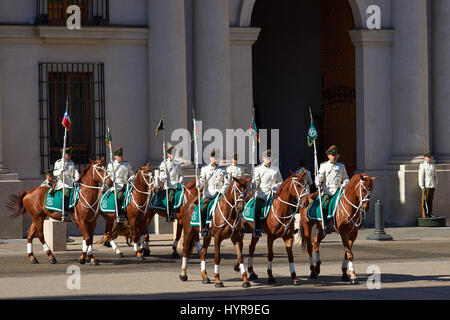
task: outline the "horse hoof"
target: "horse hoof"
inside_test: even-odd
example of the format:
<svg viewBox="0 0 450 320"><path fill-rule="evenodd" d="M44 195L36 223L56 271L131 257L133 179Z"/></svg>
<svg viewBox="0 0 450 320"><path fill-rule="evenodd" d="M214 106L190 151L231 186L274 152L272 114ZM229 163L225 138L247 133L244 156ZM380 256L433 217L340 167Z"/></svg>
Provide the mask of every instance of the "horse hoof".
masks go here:
<svg viewBox="0 0 450 320"><path fill-rule="evenodd" d="M122 252L120 252L116 254L117 258L123 258L124 256Z"/></svg>
<svg viewBox="0 0 450 320"><path fill-rule="evenodd" d="M87 260L78 259L78 262L82 265L84 265L86 261Z"/></svg>
<svg viewBox="0 0 450 320"><path fill-rule="evenodd" d="M49 263L52 264L56 264L57 262L57 261L54 257L53 259L49 259Z"/></svg>
<svg viewBox="0 0 450 320"><path fill-rule="evenodd" d="M216 288L220 288L224 287L223 283L222 282L219 282L215 283L215 285Z"/></svg>
<svg viewBox="0 0 450 320"><path fill-rule="evenodd" d="M210 283L210 279L207 277L208 278L203 278L202 281L203 284L209 284Z"/></svg>
<svg viewBox="0 0 450 320"><path fill-rule="evenodd" d="M141 255L137 257L139 261L144 261L145 259L146 258L142 255Z"/></svg>
<svg viewBox="0 0 450 320"><path fill-rule="evenodd" d="M180 274L179 277L181 281L187 281L188 279L187 275L184 275Z"/></svg>
<svg viewBox="0 0 450 320"><path fill-rule="evenodd" d="M172 254L172 258L177 259L181 256L176 252L173 252Z"/></svg>
<svg viewBox="0 0 450 320"><path fill-rule="evenodd" d="M350 282L351 285L358 285L359 283L360 282L356 279L351 279Z"/></svg>
<svg viewBox="0 0 450 320"><path fill-rule="evenodd" d="M31 262L31 264L38 264L39 263L37 259L32 259Z"/></svg>
<svg viewBox="0 0 450 320"><path fill-rule="evenodd" d="M248 282L244 282L242 286L244 287L242 288L247 288L251 287L251 284L247 281Z"/></svg>
<svg viewBox="0 0 450 320"><path fill-rule="evenodd" d="M98 266L99 264L100 263L96 260L95 260L91 262L91 265L94 266Z"/></svg>
<svg viewBox="0 0 450 320"><path fill-rule="evenodd" d="M299 279L294 279L293 281L293 285L295 285L296 286L301 284Z"/></svg>
<svg viewBox="0 0 450 320"><path fill-rule="evenodd" d="M318 274L315 272L311 272L310 277L310 279L317 279L318 278Z"/></svg>
<svg viewBox="0 0 450 320"><path fill-rule="evenodd" d="M150 257L150 250L148 249L144 249L143 252L143 256L146 257Z"/></svg>
<svg viewBox="0 0 450 320"><path fill-rule="evenodd" d="M269 284L273 284L277 282L276 281L274 278L269 278L268 281Z"/></svg>
<svg viewBox="0 0 450 320"><path fill-rule="evenodd" d="M251 273L249 277L249 280L257 280L258 278L257 274L253 273Z"/></svg>
<svg viewBox="0 0 450 320"><path fill-rule="evenodd" d="M347 275L343 275L342 277L342 281L345 282L350 282L350 277Z"/></svg>

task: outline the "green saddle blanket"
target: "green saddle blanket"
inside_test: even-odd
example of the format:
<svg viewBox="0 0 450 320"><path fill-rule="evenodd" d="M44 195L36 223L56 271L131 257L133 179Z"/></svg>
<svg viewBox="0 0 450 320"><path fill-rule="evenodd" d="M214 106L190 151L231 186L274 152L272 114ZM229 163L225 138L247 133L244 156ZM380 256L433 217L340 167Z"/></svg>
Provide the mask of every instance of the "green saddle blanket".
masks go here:
<svg viewBox="0 0 450 320"><path fill-rule="evenodd" d="M113 190L107 190L102 196L100 200L100 210L105 213L115 213L116 209L115 198ZM127 188L129 187L128 185L124 191L125 192L119 191L117 193L117 200L118 204L122 203L121 208L123 210L124 210L129 202L129 200L131 193L131 188ZM125 197L124 195L126 195L127 201L123 201ZM130 191L127 190L130 189Z"/></svg>
<svg viewBox="0 0 450 320"><path fill-rule="evenodd" d="M152 195L150 202L150 207L154 209L165 210L163 211L167 210L167 195L165 190L162 190L162 191L156 194ZM183 187L180 183L175 191L174 207L171 209L174 210L179 209L182 204L184 195L184 189Z"/></svg>
<svg viewBox="0 0 450 320"><path fill-rule="evenodd" d="M211 221L212 215L215 210L217 204L223 195L222 193L220 196L215 196L212 201L208 204L207 211L206 223L207 225L211 223ZM200 226L199 206L197 205L194 209L191 217L190 224L192 226ZM204 197L199 201L201 202L201 206L203 206L204 201Z"/></svg>
<svg viewBox="0 0 450 320"><path fill-rule="evenodd" d="M248 222L254 222L254 208L255 204L254 202L254 198L251 199L251 200L247 202L244 208L243 213L243 218ZM273 196L270 196L264 203L264 205L262 206L260 214L259 213L260 220L265 220L267 217L273 202Z"/></svg>
<svg viewBox="0 0 450 320"><path fill-rule="evenodd" d="M322 221L319 198L317 198L309 207L307 212L307 216L309 220L318 221ZM327 215L327 219L333 218L335 214L335 210L336 206L339 202L344 193L342 192L339 196L339 192L336 192L336 193L331 199L328 206L328 211L326 207L324 208L323 212ZM324 196L322 196L322 207L324 207Z"/></svg>
<svg viewBox="0 0 450 320"><path fill-rule="evenodd" d="M45 208L50 211L53 211L62 212L62 206L63 190L55 190L53 195L50 194L50 188L46 195L45 204ZM77 188L71 188L70 190L69 199L69 207L64 209L66 210L64 211L69 210L73 209L78 199L78 192L79 187L75 187Z"/></svg>

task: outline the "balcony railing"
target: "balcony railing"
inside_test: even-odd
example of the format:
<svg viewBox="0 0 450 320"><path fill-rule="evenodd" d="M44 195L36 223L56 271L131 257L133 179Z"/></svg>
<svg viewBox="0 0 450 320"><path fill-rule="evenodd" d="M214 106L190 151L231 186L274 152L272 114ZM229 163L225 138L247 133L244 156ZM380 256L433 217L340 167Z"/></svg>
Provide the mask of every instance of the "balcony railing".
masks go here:
<svg viewBox="0 0 450 320"><path fill-rule="evenodd" d="M65 12L70 5L79 5L81 12L81 25L90 26L94 26L109 25L109 0L37 0L37 13L36 24L41 25L66 25L66 22L69 15Z"/></svg>

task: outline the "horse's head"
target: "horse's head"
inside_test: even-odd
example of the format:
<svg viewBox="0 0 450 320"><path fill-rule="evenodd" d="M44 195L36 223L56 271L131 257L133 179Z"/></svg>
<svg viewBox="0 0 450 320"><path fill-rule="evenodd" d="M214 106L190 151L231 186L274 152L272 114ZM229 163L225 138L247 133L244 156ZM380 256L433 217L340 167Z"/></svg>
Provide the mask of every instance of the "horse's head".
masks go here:
<svg viewBox="0 0 450 320"><path fill-rule="evenodd" d="M233 177L233 182L235 183L232 183L233 186L231 190L232 194L232 198L233 196L235 201L236 207L237 212L242 212L244 208L245 202L245 198L247 194L249 189L249 185L252 179L253 178L246 178L242 176L238 176L240 177Z"/></svg>
<svg viewBox="0 0 450 320"><path fill-rule="evenodd" d="M145 166L140 167L136 175L136 181L135 179L136 186L140 187L140 189L144 189L149 191L154 192L157 187L154 181L153 173L150 166L150 163L147 162Z"/></svg>
<svg viewBox="0 0 450 320"><path fill-rule="evenodd" d="M291 185L289 189L289 191L290 195L296 199L299 203L300 207L303 208L307 207L308 203L309 203L308 198L309 191L308 190L306 179L307 171L305 170L300 171L298 174L291 171Z"/></svg>
<svg viewBox="0 0 450 320"><path fill-rule="evenodd" d="M364 214L365 213L369 211L370 207L370 197L373 190L374 180L378 179L376 178L378 177L371 177L365 174L366 173L362 173L358 175L360 180L359 185L359 190L360 191L356 190L356 196L361 204L362 201L361 210Z"/></svg>
<svg viewBox="0 0 450 320"><path fill-rule="evenodd" d="M86 175L92 177L93 182L98 186L100 185L104 185L108 188L110 188L113 184L113 182L107 173L105 161L105 160L104 156L99 160L93 160L89 159L90 163L86 168L87 172L83 171L82 175L80 176L84 176ZM80 177L80 180L82 180L82 177Z"/></svg>

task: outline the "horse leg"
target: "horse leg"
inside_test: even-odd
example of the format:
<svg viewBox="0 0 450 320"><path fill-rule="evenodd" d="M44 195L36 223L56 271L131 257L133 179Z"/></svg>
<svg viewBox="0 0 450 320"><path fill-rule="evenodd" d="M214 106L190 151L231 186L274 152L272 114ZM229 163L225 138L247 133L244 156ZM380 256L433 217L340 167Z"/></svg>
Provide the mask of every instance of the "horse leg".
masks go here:
<svg viewBox="0 0 450 320"><path fill-rule="evenodd" d="M134 255L137 256L138 260L145 260L145 259L142 252L143 251L139 246L140 238L138 234L138 222L135 215L129 213L128 216L128 220L132 229L132 235L133 245Z"/></svg>
<svg viewBox="0 0 450 320"><path fill-rule="evenodd" d="M296 275L295 268L293 252L292 248L293 244L293 236L291 236L284 238L284 239L286 250L288 257L290 272L293 284L295 285L299 285L300 284L300 280L298 279Z"/></svg>
<svg viewBox="0 0 450 320"><path fill-rule="evenodd" d="M242 234L237 233L236 243L238 243L240 252L241 256L242 255L243 249L243 243L244 235ZM240 264L241 263L238 257L237 263L234 266L234 271L238 272L241 271ZM233 237L231 240L233 241ZM234 233L233 236L234 238ZM233 243L234 245L234 242Z"/></svg>
<svg viewBox="0 0 450 320"><path fill-rule="evenodd" d="M79 263L83 265L84 265L86 261L86 257L88 248L87 241L88 237L88 233L85 226L84 221L79 221L81 222L77 222L78 226L79 229L83 236L82 247L82 253L78 260Z"/></svg>
<svg viewBox="0 0 450 320"><path fill-rule="evenodd" d="M233 236L231 239L233 244L235 248L236 253L239 266L239 270L241 273L244 288L247 288L251 286L247 277L247 275L242 254L242 244L243 236L241 235L237 232L237 233L233 234Z"/></svg>
<svg viewBox="0 0 450 320"><path fill-rule="evenodd" d="M194 239L196 246L197 252L197 254L200 258L201 254L201 249L202 247L200 242L200 238L198 233L197 231L194 235Z"/></svg>
<svg viewBox="0 0 450 320"><path fill-rule="evenodd" d="M89 223L91 224L87 224L86 228L88 232L88 238L86 242L87 248L87 253L89 260L90 258L91 265L95 266L99 265L99 264L98 260L95 259L93 255L93 246L92 248L93 242L93 236L95 229L96 224L96 220L93 221Z"/></svg>
<svg viewBox="0 0 450 320"><path fill-rule="evenodd" d="M50 263L53 264L57 263L57 262L52 252L49 247L46 243L44 238L43 227L44 219L41 217L39 217L34 224L36 229L37 235L43 247L43 251L47 254Z"/></svg>
<svg viewBox="0 0 450 320"><path fill-rule="evenodd" d="M318 231L314 239L314 243L315 259L315 271L318 276L320 273L321 260L320 257L320 244L322 240L323 240L325 236L321 230L318 230Z"/></svg>
<svg viewBox="0 0 450 320"><path fill-rule="evenodd" d="M206 260L207 250L209 246L211 239L211 237L207 237L203 239L203 244L201 252L201 258L200 256L201 262L201 270L202 282L203 284L207 284L210 283L210 280L207 275L206 266Z"/></svg>
<svg viewBox="0 0 450 320"><path fill-rule="evenodd" d="M248 267L249 277L250 280L256 280L258 277L253 268L253 259L256 246L256 245L259 240L259 238L256 238L252 236L252 238L249 247Z"/></svg>
<svg viewBox="0 0 450 320"><path fill-rule="evenodd" d="M187 262L190 251L190 244L192 240L192 238L196 232L195 231L190 225L185 226L184 224L183 226L184 230L183 241L183 254L182 261L181 272L179 276L180 280L185 281L188 279L186 271L187 271Z"/></svg>
<svg viewBox="0 0 450 320"><path fill-rule="evenodd" d="M104 233L107 237L106 242L107 240L110 244L112 249L118 258L123 258L123 255L118 248L117 244L116 243L112 238L111 234L115 224L115 218L110 218L109 216L105 215L104 214L105 224L105 231Z"/></svg>
<svg viewBox="0 0 450 320"><path fill-rule="evenodd" d="M172 249L172 257L175 258L179 258L179 254L177 253L177 249L178 243L181 237L182 231L182 225L183 227L182 221L181 219L177 219L176 228L176 236L174 242L173 240Z"/></svg>
<svg viewBox="0 0 450 320"><path fill-rule="evenodd" d="M273 245L274 239L271 237L273 236L268 235L267 238L268 259L267 273L269 278L268 281L269 284L272 284L276 282L275 278L273 277L272 270L272 263L274 254L273 251Z"/></svg>
<svg viewBox="0 0 450 320"><path fill-rule="evenodd" d="M32 244L33 238L36 234L36 230L35 223L33 220L33 222L29 229L27 233L27 254L32 264L37 264L38 262L37 258L34 256L33 251L33 246Z"/></svg>
<svg viewBox="0 0 450 320"><path fill-rule="evenodd" d="M311 237L312 230L313 226L314 225L308 222L304 222L306 223L303 223L302 228L300 232L302 233L302 243L303 249L305 244L306 244L306 248L309 256L310 272L311 271L310 275L310 279L317 279L318 275L316 272L315 267L314 261L312 256L313 248Z"/></svg>
<svg viewBox="0 0 450 320"><path fill-rule="evenodd" d="M221 280L220 281L220 276L219 267L221 258L220 255L220 247L222 239L221 238L221 232L217 232L217 233L214 238L215 254L214 260L215 262L214 271L215 283L215 287L220 288L224 286Z"/></svg>
<svg viewBox="0 0 450 320"><path fill-rule="evenodd" d="M341 234L343 244L345 248L345 252L344 261L342 265L342 270L343 274L342 279L344 281L350 281L351 284L359 284L359 281L357 279L353 263L354 256L352 252L352 247L355 240L357 236L357 230L353 230L350 235L346 236L348 235L342 236ZM347 267L350 274L350 276L347 275Z"/></svg>

